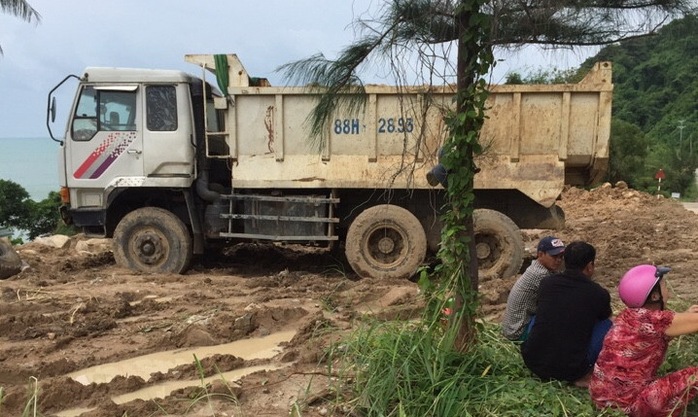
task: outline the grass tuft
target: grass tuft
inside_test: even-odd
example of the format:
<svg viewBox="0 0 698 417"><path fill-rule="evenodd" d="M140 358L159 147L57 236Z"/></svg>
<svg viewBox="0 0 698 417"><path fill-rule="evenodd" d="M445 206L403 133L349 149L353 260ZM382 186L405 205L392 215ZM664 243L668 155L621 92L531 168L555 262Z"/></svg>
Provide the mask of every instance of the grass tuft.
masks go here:
<svg viewBox="0 0 698 417"><path fill-rule="evenodd" d="M537 416L544 415L567 416L620 416L624 414L612 410L596 411L587 391L558 382L542 382L531 375L521 359L517 345L500 336L498 325L478 323L478 340L465 355L442 347L450 344L443 343L444 333L415 323L393 322L384 323L374 322L359 330L343 343L347 347L342 357L343 372L353 378L353 399L351 403L356 414L362 416L498 416Z"/></svg>

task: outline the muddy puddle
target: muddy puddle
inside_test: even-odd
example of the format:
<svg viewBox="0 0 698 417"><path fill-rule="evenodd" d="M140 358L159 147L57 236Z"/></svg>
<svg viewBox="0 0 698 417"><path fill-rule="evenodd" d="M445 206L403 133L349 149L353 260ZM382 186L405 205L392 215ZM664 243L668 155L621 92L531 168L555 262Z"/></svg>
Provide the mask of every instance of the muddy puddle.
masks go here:
<svg viewBox="0 0 698 417"><path fill-rule="evenodd" d="M84 369L68 374L72 379L85 385L92 383L107 383L117 376L139 376L147 381L152 373L158 372L166 373L171 369L181 365L193 363L196 358L200 360L217 354L226 355L232 355L245 360L262 359L271 358L281 351L280 343L291 341L296 331L285 331L258 338L241 340L222 345L198 347L160 352L111 363L104 364ZM199 386L214 380L221 379L230 383L246 375L263 370L277 370L279 366L269 365L258 365L225 372L208 378L182 381L169 381L154 385L133 392L111 397L117 405L137 399L147 400L165 397L175 390L191 386ZM58 417L74 417L92 409L88 408L73 408L57 413Z"/></svg>

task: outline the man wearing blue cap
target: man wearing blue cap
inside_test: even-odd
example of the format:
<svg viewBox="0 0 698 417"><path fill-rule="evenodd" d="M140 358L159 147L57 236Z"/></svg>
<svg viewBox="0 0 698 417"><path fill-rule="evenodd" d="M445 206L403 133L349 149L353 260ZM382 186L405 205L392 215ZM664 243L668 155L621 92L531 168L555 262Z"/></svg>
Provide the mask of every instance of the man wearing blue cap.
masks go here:
<svg viewBox="0 0 698 417"><path fill-rule="evenodd" d="M579 387L588 387L592 370L601 349L604 337L612 324L611 319L612 312L609 292L593 280L595 269L596 249L590 244L583 241L575 241L566 245L564 256L564 271L544 278L540 282L535 320L530 328L528 336L521 346L521 353L525 364L539 379L566 381Z"/></svg>
<svg viewBox="0 0 698 417"><path fill-rule="evenodd" d="M502 333L508 339L514 341L523 341L527 338L531 322L536 312L539 285L543 278L561 270L565 246L561 239L551 236L547 236L541 239L537 247L537 257L516 282L510 291L502 323Z"/></svg>

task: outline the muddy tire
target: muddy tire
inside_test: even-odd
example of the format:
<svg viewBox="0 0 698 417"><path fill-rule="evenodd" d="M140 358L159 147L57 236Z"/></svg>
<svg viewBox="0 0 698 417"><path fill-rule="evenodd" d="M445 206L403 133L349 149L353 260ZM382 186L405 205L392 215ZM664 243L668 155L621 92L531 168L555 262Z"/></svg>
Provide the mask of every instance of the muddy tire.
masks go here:
<svg viewBox="0 0 698 417"><path fill-rule="evenodd" d="M357 274L362 277L385 278L410 278L423 262L426 255L427 240L424 230L418 219L406 209L393 205L377 205L361 212L351 224L348 230L345 246L345 252L348 263Z"/></svg>
<svg viewBox="0 0 698 417"><path fill-rule="evenodd" d="M114 247L114 257L118 265L134 270L146 272L161 273L184 273L189 266L192 256L192 239L186 226L177 216L166 210L154 207L144 207L136 210L128 214L120 221L115 230L113 239Z"/></svg>
<svg viewBox="0 0 698 417"><path fill-rule="evenodd" d="M476 251L478 262L478 274L481 281L496 278L508 278L518 273L523 263L524 247L521 231L511 219L505 215L494 210L484 209L475 209L473 215Z"/></svg>
<svg viewBox="0 0 698 417"><path fill-rule="evenodd" d="M12 246L7 240L0 238L0 279L6 279L17 274L21 271L22 262L21 259Z"/></svg>

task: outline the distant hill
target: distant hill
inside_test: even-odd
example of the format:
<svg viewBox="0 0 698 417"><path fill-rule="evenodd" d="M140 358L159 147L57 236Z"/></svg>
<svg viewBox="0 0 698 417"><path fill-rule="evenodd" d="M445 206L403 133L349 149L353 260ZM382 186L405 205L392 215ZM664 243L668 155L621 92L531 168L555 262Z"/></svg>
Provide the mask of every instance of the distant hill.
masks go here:
<svg viewBox="0 0 698 417"><path fill-rule="evenodd" d="M657 35L640 38L605 47L595 56L587 60L582 67L589 69L594 62L603 60L612 61L613 65L614 100L613 113L615 117L638 126L647 134L660 140L669 140L668 136L678 136L677 129L682 119L684 127L684 138L698 129L698 16L690 16L672 22L659 30Z"/></svg>
<svg viewBox="0 0 698 417"><path fill-rule="evenodd" d="M613 65L613 114L614 122L611 141L611 154L612 176L616 179L628 179L635 187L649 191L657 186L653 175L659 167L668 173L667 191L696 195L694 173L698 163L698 17L693 15L673 21L662 28L655 35L624 41L602 48L598 54L585 61L579 71L585 74L597 61L611 61ZM633 172L622 160L628 155L638 160L634 164L639 172ZM642 152L632 149L633 143L647 149Z"/></svg>

